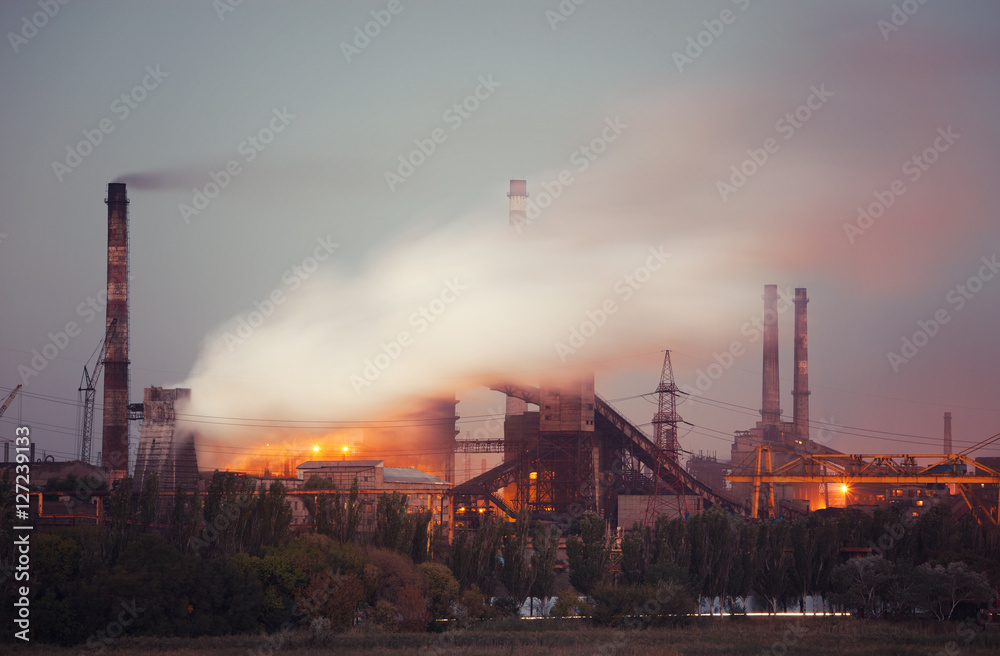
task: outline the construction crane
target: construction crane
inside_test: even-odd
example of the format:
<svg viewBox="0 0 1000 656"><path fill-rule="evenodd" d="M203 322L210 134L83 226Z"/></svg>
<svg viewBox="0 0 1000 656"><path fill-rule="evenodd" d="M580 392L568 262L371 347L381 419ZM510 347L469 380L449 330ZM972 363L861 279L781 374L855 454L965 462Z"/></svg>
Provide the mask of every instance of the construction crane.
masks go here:
<svg viewBox="0 0 1000 656"><path fill-rule="evenodd" d="M3 404L0 408L0 417L2 417L4 413L12 403L15 397L23 386L19 383L9 395Z"/></svg>
<svg viewBox="0 0 1000 656"><path fill-rule="evenodd" d="M96 385L105 363L104 352L104 345L113 339L117 325L117 318L113 318L108 326L106 335L88 361L84 368L79 391L84 394L81 447L80 454L80 460L90 465L91 457L91 449L93 433L94 411L96 395ZM99 352L100 354L91 374L88 370L89 363Z"/></svg>

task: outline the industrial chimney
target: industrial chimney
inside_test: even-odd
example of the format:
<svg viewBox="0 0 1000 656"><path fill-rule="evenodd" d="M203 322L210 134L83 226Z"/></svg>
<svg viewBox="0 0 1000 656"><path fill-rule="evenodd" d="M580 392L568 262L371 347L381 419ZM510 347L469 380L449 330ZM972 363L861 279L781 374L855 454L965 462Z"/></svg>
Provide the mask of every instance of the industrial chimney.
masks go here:
<svg viewBox="0 0 1000 656"><path fill-rule="evenodd" d="M509 201L509 218L511 230L519 234L527 227L526 206L528 194L526 190L526 180L510 180L510 191L508 195Z"/></svg>
<svg viewBox="0 0 1000 656"><path fill-rule="evenodd" d="M777 302L778 298L777 285L765 285L764 301L763 362L762 410L761 408L762 423L765 428L765 434L772 440L777 439L778 435L774 429L768 431L767 426L779 426L781 418L778 358L778 319Z"/></svg>
<svg viewBox="0 0 1000 656"><path fill-rule="evenodd" d="M944 435L943 440L944 454L949 455L953 453L952 440L952 417L951 412L944 412Z"/></svg>
<svg viewBox="0 0 1000 656"><path fill-rule="evenodd" d="M793 414L793 420L797 439L804 443L809 440L809 403L808 364L807 317L807 307L808 300L805 288L796 288L794 298L795 312L794 361L793 399L794 403Z"/></svg>
<svg viewBox="0 0 1000 656"><path fill-rule="evenodd" d="M129 322L128 317L128 201L125 183L109 183L106 201L108 209L107 299L106 316L106 330L113 320L117 320L115 332L105 345L105 354L102 453L101 466L108 470L112 481L128 476L128 424L127 414L129 378L128 367Z"/></svg>
<svg viewBox="0 0 1000 656"><path fill-rule="evenodd" d="M508 194L509 202L509 223L511 231L520 234L527 227L526 204L528 195L525 180L510 180L510 190ZM527 409L526 402L519 398L507 395L505 416L517 416L524 415Z"/></svg>

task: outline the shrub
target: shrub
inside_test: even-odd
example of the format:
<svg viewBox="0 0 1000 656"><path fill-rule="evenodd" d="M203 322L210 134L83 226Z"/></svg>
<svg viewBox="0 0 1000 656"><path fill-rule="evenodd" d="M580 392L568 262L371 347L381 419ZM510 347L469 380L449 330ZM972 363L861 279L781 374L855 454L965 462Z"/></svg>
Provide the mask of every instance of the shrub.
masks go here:
<svg viewBox="0 0 1000 656"><path fill-rule="evenodd" d="M428 601L419 585L407 584L399 591L397 607L401 618L400 628L405 631L413 631L418 632L425 631L430 621L430 616L428 612Z"/></svg>
<svg viewBox="0 0 1000 656"><path fill-rule="evenodd" d="M364 596L364 589L357 577L353 574L344 574L338 573L333 575L325 574L313 577L307 589L296 597L298 609L306 614L306 618L312 623L319 619L329 620L329 629L342 632L353 626L358 606L362 603Z"/></svg>
<svg viewBox="0 0 1000 656"><path fill-rule="evenodd" d="M454 615L458 619L460 624L467 625L473 622L490 619L494 616L494 612L491 606L487 602L486 598L474 583L471 587L463 592L460 599L454 605Z"/></svg>
<svg viewBox="0 0 1000 656"><path fill-rule="evenodd" d="M374 570L365 569L366 580L374 577L373 593L369 596L369 603L374 606L379 599L384 599L400 608L400 595L403 589L409 586L415 587L422 592L425 584L424 579L420 571L408 557L390 549L372 548L367 553Z"/></svg>
<svg viewBox="0 0 1000 656"><path fill-rule="evenodd" d="M371 621L382 629L387 632L393 632L399 629L400 620L398 611L394 605L383 599L379 599L371 613Z"/></svg>
<svg viewBox="0 0 1000 656"><path fill-rule="evenodd" d="M459 597L459 584L457 580L452 574L449 568L441 564L433 563L424 563L418 566L424 580L429 599L432 619L443 619L451 616L451 608L453 604Z"/></svg>

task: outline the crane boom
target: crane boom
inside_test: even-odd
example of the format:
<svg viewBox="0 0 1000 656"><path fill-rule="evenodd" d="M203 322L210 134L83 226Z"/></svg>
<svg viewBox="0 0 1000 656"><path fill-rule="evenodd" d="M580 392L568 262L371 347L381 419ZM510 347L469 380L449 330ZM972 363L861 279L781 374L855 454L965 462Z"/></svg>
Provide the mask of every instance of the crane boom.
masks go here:
<svg viewBox="0 0 1000 656"><path fill-rule="evenodd" d="M4 413L8 408L13 401L15 397L22 388L22 384L18 384L14 389L9 395L3 404L0 408L0 417L2 417Z"/></svg>
<svg viewBox="0 0 1000 656"><path fill-rule="evenodd" d="M100 354L91 374L85 365L79 391L84 394L82 435L81 442L80 460L90 465L96 392L96 385L104 366L105 359L103 349L104 345L113 338L116 331L117 318L113 318L108 327L106 335L95 351Z"/></svg>

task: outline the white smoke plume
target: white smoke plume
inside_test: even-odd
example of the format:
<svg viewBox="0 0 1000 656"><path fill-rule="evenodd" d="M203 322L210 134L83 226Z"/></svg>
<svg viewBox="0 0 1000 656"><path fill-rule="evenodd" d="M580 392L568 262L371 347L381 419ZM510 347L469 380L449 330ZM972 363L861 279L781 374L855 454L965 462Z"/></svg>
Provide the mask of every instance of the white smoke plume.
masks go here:
<svg viewBox="0 0 1000 656"><path fill-rule="evenodd" d="M602 243L534 237L530 225L521 239L510 235L505 227L470 218L413 238L404 238L371 257L364 269L352 276L322 268L293 292L285 288L285 299L261 322L252 309L208 335L193 373L183 385L192 388L192 402L185 414L203 418L289 418L305 421L364 421L394 416L419 399L451 394L504 379L535 384L543 377L557 377L576 368L607 369L625 354L656 350L712 337L712 315L732 311L732 275L703 253L725 245L683 241ZM247 426L201 425L200 432L246 434Z"/></svg>

